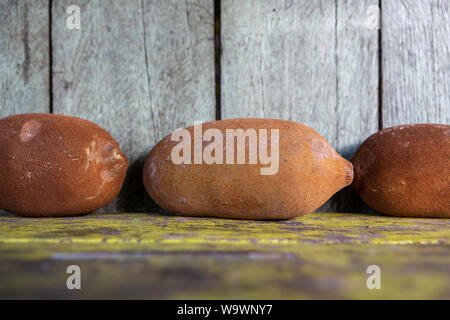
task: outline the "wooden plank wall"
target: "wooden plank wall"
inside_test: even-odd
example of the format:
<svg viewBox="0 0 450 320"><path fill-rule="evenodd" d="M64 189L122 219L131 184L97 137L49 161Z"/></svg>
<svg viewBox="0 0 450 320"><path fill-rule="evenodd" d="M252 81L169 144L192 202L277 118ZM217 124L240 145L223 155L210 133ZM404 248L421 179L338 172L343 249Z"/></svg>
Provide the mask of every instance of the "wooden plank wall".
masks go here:
<svg viewBox="0 0 450 320"><path fill-rule="evenodd" d="M380 0L222 0L215 5L220 11L221 46L220 77L216 83L214 24L219 12L214 12L214 0L130 0L1 0L0 8L0 116L29 112L52 112L79 116L95 122L109 130L132 161L124 189L116 201L100 211L118 212L147 211L155 208L142 187L141 174L144 157L156 142L174 129L192 124L195 120L208 121L216 118L247 117L265 117L289 119L307 124L317 130L346 158L350 158L361 141L380 128L402 123L429 122L450 123L449 31L450 5L447 0L381 0L382 30L367 28L368 7L380 5ZM331 199L321 210L336 211L356 211L367 210L348 188ZM66 26L66 8L73 3L81 7L81 30L69 30ZM217 107L220 113L216 114L215 87L220 88Z"/></svg>
<svg viewBox="0 0 450 320"><path fill-rule="evenodd" d="M50 94L49 81L50 77L49 58L49 19L48 0L1 0L0 5L0 118L13 114L31 112L50 112Z"/></svg>
<svg viewBox="0 0 450 320"><path fill-rule="evenodd" d="M332 146L346 158L350 158L363 139L378 130L378 30L371 30L365 27L367 6L378 3L374 0L332 1L328 0L308 1L247 0L222 0L222 62L221 105L223 118L244 117L262 117L287 119L303 123L313 128L326 138ZM353 211L361 209L361 203L347 190L331 199L321 210Z"/></svg>
<svg viewBox="0 0 450 320"><path fill-rule="evenodd" d="M130 1L126 0L76 1L81 10L82 20L81 30L70 30L65 27L66 19L65 9L75 2L71 0L53 1L52 41L53 47L53 100L54 112L82 117L95 122L107 129L117 140L130 159L130 167L124 187L118 198L102 211L138 212L154 207L142 185L142 168L146 156L154 144L175 129L193 124L194 120L211 122L215 117L215 89L213 7L213 0L189 1L170 0L166 1Z"/></svg>
<svg viewBox="0 0 450 320"><path fill-rule="evenodd" d="M382 11L382 53L383 90L382 113L384 127L408 123L450 123L450 0L428 0L424 1L406 0L383 0Z"/></svg>

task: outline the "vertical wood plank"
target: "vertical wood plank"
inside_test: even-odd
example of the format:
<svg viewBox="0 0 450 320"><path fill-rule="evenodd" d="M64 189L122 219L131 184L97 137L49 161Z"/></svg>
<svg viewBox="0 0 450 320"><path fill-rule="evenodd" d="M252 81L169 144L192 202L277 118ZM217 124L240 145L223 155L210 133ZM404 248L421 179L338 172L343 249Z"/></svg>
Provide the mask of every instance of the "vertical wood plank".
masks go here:
<svg viewBox="0 0 450 320"><path fill-rule="evenodd" d="M336 25L336 61L337 99L335 117L337 125L335 139L336 139L335 148L345 159L350 159L361 143L369 136L378 130L379 108L379 33L378 28L368 28L368 19L371 12L369 7L378 8L378 0L337 0ZM349 186L337 193L331 200L327 209L343 212L366 212L370 210Z"/></svg>
<svg viewBox="0 0 450 320"><path fill-rule="evenodd" d="M124 188L118 198L101 211L124 211L128 209L129 192L140 192L141 199L147 199L138 185L137 180L139 161L155 141L156 135L152 125L153 121L146 70L144 38L141 3L136 1L77 1L81 15L81 30L70 30L66 25L66 21L69 16L65 10L74 3L69 0L53 1L52 17L53 83L53 109L55 113L77 116L93 121L110 132L130 159L130 167ZM141 201L139 205L151 203Z"/></svg>
<svg viewBox="0 0 450 320"><path fill-rule="evenodd" d="M55 112L83 117L97 123L107 129L120 144L130 160L130 167L124 187L117 200L101 211L144 211L155 207L142 186L142 168L145 157L156 142L176 128L192 124L194 120L210 120L214 118L214 58L212 1L129 1L122 0L96 1L78 1L81 11L81 30L70 30L65 27L67 7L72 4L70 0L54 2L53 10L53 99Z"/></svg>
<svg viewBox="0 0 450 320"><path fill-rule="evenodd" d="M378 128L378 31L366 29L365 22L367 7L376 1L337 1L332 0L310 1L301 0L281 1L270 0L258 1L222 0L222 92L221 96L222 114L223 118L242 117L256 117L288 119L303 123L313 128L326 138L334 148L347 158L351 157L359 143ZM353 211L358 210L362 207L349 190L337 196L319 210L340 210Z"/></svg>
<svg viewBox="0 0 450 320"><path fill-rule="evenodd" d="M335 31L335 1L298 1L256 0L247 1L233 0L222 1L222 84L222 118L244 117L282 118L301 122L312 126L333 144L337 127L335 119L336 96Z"/></svg>
<svg viewBox="0 0 450 320"><path fill-rule="evenodd" d="M156 115L154 119L154 125L158 140L177 128L193 125L193 121L210 121L215 119L215 104L214 27L214 0L172 0L166 1L152 0L143 2L145 30L146 53L152 112Z"/></svg>
<svg viewBox="0 0 450 320"><path fill-rule="evenodd" d="M49 71L49 0L2 0L0 4L0 118L17 113L50 112Z"/></svg>
<svg viewBox="0 0 450 320"><path fill-rule="evenodd" d="M383 127L389 127L394 125L414 123L450 123L450 2L445 0L425 0L421 1L407 0L383 0L382 14L383 100L382 108L383 114Z"/></svg>
<svg viewBox="0 0 450 320"><path fill-rule="evenodd" d="M153 122L146 125L152 126L155 138L150 147L175 129L192 125L197 121L210 121L215 119L215 85L214 46L214 0L142 0L146 69L146 73L149 90L150 104L147 109L151 111ZM148 146L144 150L144 156L140 158L137 172L134 176L135 186L129 190L141 188L141 193L148 197L142 183L142 170L144 158L150 150ZM141 201L130 193L127 199L131 199L136 202Z"/></svg>

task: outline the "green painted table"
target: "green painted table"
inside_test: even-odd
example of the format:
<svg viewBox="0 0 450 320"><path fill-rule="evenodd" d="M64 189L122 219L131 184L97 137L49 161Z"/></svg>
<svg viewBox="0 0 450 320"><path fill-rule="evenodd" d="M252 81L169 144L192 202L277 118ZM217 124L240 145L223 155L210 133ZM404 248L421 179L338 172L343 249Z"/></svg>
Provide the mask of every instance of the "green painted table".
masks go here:
<svg viewBox="0 0 450 320"><path fill-rule="evenodd" d="M358 299L401 298L450 299L450 219L408 219L365 214L317 213L286 221L245 221L209 218L192 218L146 213L129 214L96 214L75 218L32 219L0 214L0 298L124 298L177 299L251 299L354 298ZM66 267L77 264L81 269L81 290L68 290ZM378 265L381 271L381 289L368 290L366 283L368 276L366 270L369 265Z"/></svg>

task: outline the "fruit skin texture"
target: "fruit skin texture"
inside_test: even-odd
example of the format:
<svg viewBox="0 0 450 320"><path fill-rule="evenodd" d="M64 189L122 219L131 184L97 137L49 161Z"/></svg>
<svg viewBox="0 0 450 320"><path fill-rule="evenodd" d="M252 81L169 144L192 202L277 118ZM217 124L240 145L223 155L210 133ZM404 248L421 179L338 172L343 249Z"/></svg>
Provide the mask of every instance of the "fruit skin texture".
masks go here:
<svg viewBox="0 0 450 320"><path fill-rule="evenodd" d="M172 213L189 216L209 216L244 219L285 219L307 214L318 208L336 192L351 183L353 176L352 164L340 156L317 132L306 126L290 121L267 119L228 119L203 124L203 132L210 128L217 128L222 132L224 139L224 163L225 163L225 129L234 129L267 129L267 138L271 137L271 129L279 129L279 169L276 175L261 175L261 167L258 156L258 164L248 164L248 145L246 149L246 164L208 164L174 164L171 159L172 148L180 142L171 140L171 135L167 136L155 146L146 159L143 176L144 184L148 193L159 206ZM194 136L193 127L188 127L192 141ZM203 142L203 151L210 142ZM271 150L271 143L268 139L268 150ZM193 145L190 157L194 157ZM235 142L235 155L238 146Z"/></svg>
<svg viewBox="0 0 450 320"><path fill-rule="evenodd" d="M367 139L359 148L351 161L354 165L355 177L352 186L369 206L378 211L387 215L411 217L433 217L450 218L450 126L438 124L418 124L397 126L379 131Z"/></svg>
<svg viewBox="0 0 450 320"><path fill-rule="evenodd" d="M89 212L104 206L116 197L122 186L128 166L128 159L108 132L93 123L83 119L55 114L21 114L0 119L0 208L9 212L32 217L47 217L70 216Z"/></svg>

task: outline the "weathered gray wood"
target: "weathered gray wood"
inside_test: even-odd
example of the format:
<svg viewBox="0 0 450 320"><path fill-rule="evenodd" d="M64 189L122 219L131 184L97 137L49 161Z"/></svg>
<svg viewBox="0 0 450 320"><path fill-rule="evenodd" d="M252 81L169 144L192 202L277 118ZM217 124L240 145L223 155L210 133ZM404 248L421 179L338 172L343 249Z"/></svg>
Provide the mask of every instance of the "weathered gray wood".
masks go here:
<svg viewBox="0 0 450 320"><path fill-rule="evenodd" d="M222 0L222 71L221 96L222 114L224 118L241 117L256 117L289 119L309 125L321 134L342 154L349 159L359 143L378 128L378 30L370 30L365 26L368 6L378 1L336 1L328 0L316 1L296 0L283 2L274 0L254 1ZM350 196L344 196L345 201L339 196L320 210L353 210L361 205Z"/></svg>
<svg viewBox="0 0 450 320"><path fill-rule="evenodd" d="M430 123L450 123L450 2L445 0L425 0L421 1L409 0L384 0L382 10L383 102L382 106L383 116L383 126L388 127L400 124L432 122Z"/></svg>
<svg viewBox="0 0 450 320"><path fill-rule="evenodd" d="M6 116L19 113L40 112L50 112L49 73L49 5L48 0L1 0L0 5L0 118Z"/></svg>
<svg viewBox="0 0 450 320"><path fill-rule="evenodd" d="M341 0L337 2L336 40L336 77L337 101L334 115L337 126L334 145L336 149L343 157L350 159L361 143L369 136L378 130L379 104L379 33L378 28L370 29L368 21L370 13L369 6L378 6L378 0ZM351 188L346 188L338 193L331 200L328 208L341 212L357 212L368 211L367 207Z"/></svg>
<svg viewBox="0 0 450 320"><path fill-rule="evenodd" d="M144 6L145 39L148 65L149 84L151 91L152 110L155 115L154 127L158 140L175 129L188 125L192 125L194 121L210 121L215 119L215 78L214 55L214 0L172 0L166 1L152 0L143 2Z"/></svg>
<svg viewBox="0 0 450 320"><path fill-rule="evenodd" d="M335 1L292 1L282 2L274 0L250 1L231 0L222 2L222 85L222 118L241 117L257 117L290 119L313 125L317 131L329 139L334 137L336 132L335 110L336 104L335 23Z"/></svg>
<svg viewBox="0 0 450 320"><path fill-rule="evenodd" d="M64 12L73 1L65 0L53 2L53 99L55 112L83 117L97 123L107 129L119 143L130 159L130 167L123 190L116 201L102 211L144 211L153 206L142 185L142 169L144 158L158 140L176 128L193 124L194 120L212 120L215 113L214 86L213 0L197 1L117 1L78 1L81 11L81 30L69 30L65 25L68 15Z"/></svg>

